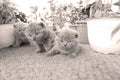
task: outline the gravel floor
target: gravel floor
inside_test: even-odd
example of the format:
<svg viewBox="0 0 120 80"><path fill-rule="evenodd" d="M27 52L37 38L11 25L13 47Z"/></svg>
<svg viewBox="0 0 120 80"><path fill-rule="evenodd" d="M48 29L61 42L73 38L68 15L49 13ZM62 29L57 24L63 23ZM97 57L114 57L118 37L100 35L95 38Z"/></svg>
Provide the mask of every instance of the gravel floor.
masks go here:
<svg viewBox="0 0 120 80"><path fill-rule="evenodd" d="M85 45L81 44L82 51L81 52L78 57L74 58L69 58L71 57L61 55L57 55L52 57L47 57L43 54L38 54L34 53L35 48L32 46L24 46L16 48L9 48L1 49L0 52L0 80L120 80L120 55L107 55L94 52L90 49L89 45Z"/></svg>

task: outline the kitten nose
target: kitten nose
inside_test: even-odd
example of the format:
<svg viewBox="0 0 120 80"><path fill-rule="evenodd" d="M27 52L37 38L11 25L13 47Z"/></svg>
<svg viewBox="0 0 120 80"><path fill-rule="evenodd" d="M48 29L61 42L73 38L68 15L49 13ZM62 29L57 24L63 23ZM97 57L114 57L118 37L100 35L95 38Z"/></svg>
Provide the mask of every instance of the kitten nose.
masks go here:
<svg viewBox="0 0 120 80"><path fill-rule="evenodd" d="M67 43L65 43L64 46L67 46Z"/></svg>
<svg viewBox="0 0 120 80"><path fill-rule="evenodd" d="M35 41L36 39L34 36L33 40Z"/></svg>

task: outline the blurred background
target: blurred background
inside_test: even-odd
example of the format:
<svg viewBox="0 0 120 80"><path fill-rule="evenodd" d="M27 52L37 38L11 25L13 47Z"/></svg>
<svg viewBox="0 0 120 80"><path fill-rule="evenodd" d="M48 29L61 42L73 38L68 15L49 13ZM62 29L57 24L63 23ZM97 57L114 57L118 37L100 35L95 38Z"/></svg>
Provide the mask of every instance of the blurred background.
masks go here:
<svg viewBox="0 0 120 80"><path fill-rule="evenodd" d="M3 3L8 5L16 9L12 10L15 12L15 17L13 18L17 17L17 20L25 22L40 21L41 19L45 21L48 25L54 25L56 24L60 26L63 26L65 22L70 22L68 23L74 24L78 21L83 20L94 17L101 16L101 15L98 15L98 14L104 13L102 14L103 16L107 16L107 15L112 12L112 14L117 12L118 13L119 13L120 5L120 0L0 0L1 3L0 8L6 8L1 6ZM1 24L4 23L9 23L9 21L10 19L5 21L1 19L0 21L2 21ZM1 14L4 14L1 16L3 19L3 16L6 17L5 13L3 13L5 11L0 10ZM98 13L100 12L96 9L99 9L99 7L102 12ZM94 15L96 10L97 13L96 12L97 15L95 15ZM117 2L118 2L116 6L115 3ZM14 23L14 20L10 20L13 21ZM92 10L94 12L91 12ZM10 13L6 13L7 14L9 14ZM92 9L91 7L92 5ZM90 10L91 8L91 11Z"/></svg>

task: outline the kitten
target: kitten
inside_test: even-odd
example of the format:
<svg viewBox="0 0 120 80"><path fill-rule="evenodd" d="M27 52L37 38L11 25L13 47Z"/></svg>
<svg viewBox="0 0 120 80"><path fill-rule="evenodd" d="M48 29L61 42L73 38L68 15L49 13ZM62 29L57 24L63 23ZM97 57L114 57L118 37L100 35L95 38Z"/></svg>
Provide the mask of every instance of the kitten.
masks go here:
<svg viewBox="0 0 120 80"><path fill-rule="evenodd" d="M21 46L22 43L29 43L28 38L27 40L27 36L26 38L24 31L25 33L26 26L27 24L22 22L18 22L18 23L13 24L14 30L15 41L13 45L13 47L16 47Z"/></svg>
<svg viewBox="0 0 120 80"><path fill-rule="evenodd" d="M78 32L75 31L71 29L65 29L67 28L63 29L57 34L54 47L49 51L45 54L48 56L52 56L56 54L70 55L68 56L72 57L76 57L79 52L80 52L80 48L78 36Z"/></svg>
<svg viewBox="0 0 120 80"><path fill-rule="evenodd" d="M34 44L37 48L37 52L36 50L37 53L49 51L53 45L55 37L55 36L54 32L46 27L46 25L42 22L36 23L38 22L33 22L29 24L25 32L27 37L28 37L28 39L32 41L33 43L34 41Z"/></svg>

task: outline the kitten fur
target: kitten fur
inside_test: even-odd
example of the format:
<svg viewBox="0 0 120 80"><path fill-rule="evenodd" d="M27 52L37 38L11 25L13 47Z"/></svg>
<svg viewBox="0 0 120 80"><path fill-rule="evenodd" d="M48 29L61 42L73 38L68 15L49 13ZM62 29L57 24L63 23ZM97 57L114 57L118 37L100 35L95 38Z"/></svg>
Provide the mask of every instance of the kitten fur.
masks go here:
<svg viewBox="0 0 120 80"><path fill-rule="evenodd" d="M29 43L28 38L27 40L27 36L26 38L24 31L25 33L26 26L27 24L22 22L18 22L18 23L13 24L14 30L15 41L13 45L13 47L16 47L21 46L22 43Z"/></svg>
<svg viewBox="0 0 120 80"><path fill-rule="evenodd" d="M71 29L65 28L63 28L57 35L55 40L55 44L53 48L45 54L48 56L52 56L56 54L70 55L68 56L72 57L76 57L77 55L80 51L80 47L79 43L78 32Z"/></svg>
<svg viewBox="0 0 120 80"><path fill-rule="evenodd" d="M33 22L29 24L25 32L26 34L26 35L30 41L34 42L35 47L36 45L37 51L36 50L37 53L49 51L53 45L55 37L55 35L53 31L47 28L45 24L42 22L36 23L38 22Z"/></svg>

